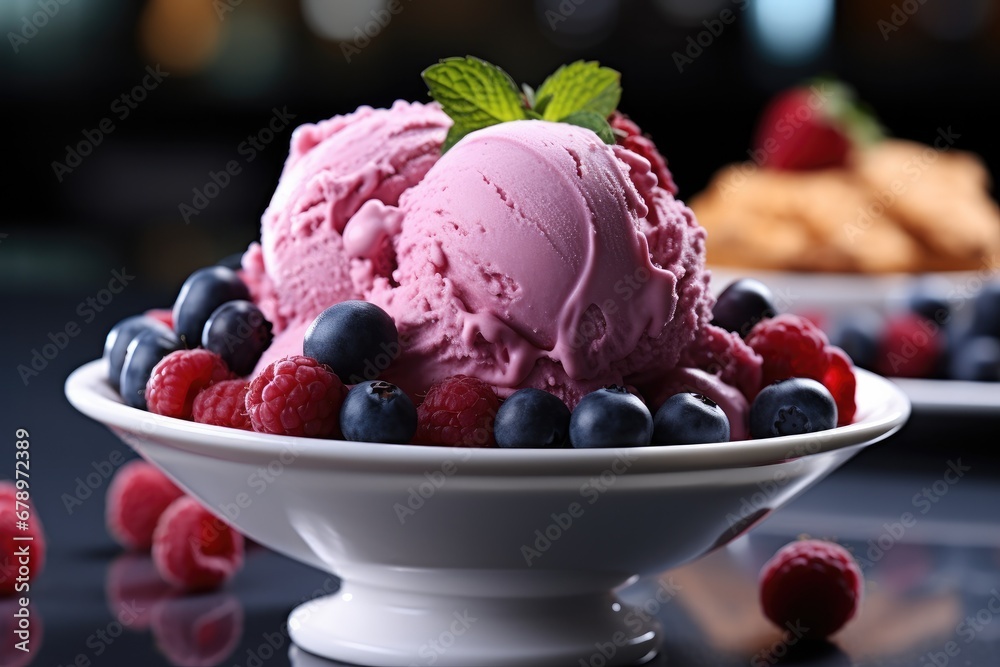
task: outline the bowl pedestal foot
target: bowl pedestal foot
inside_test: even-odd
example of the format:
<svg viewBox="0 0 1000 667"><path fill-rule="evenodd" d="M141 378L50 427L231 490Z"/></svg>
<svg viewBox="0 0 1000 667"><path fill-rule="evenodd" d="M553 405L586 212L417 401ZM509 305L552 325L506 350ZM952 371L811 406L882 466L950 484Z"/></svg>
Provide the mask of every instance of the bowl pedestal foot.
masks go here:
<svg viewBox="0 0 1000 667"><path fill-rule="evenodd" d="M301 649L325 658L374 667L408 667L418 665L436 665L440 667L499 667L512 665L606 667L637 664L656 655L659 625L644 612L620 601L613 593L565 597L471 597L404 592L344 582L338 593L307 602L293 610L288 623L291 638Z"/></svg>

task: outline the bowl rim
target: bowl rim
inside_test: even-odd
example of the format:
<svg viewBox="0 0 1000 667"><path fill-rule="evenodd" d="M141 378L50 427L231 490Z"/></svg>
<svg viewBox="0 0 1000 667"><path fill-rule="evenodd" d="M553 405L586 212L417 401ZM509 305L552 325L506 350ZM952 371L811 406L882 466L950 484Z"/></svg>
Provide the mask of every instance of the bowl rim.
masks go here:
<svg viewBox="0 0 1000 667"><path fill-rule="evenodd" d="M387 473L424 475L440 470L452 475L460 462L461 475L504 476L561 476L598 475L609 470L631 474L706 471L774 465L817 454L869 444L891 435L905 423L911 410L907 396L894 383L862 369L855 369L858 385L859 406L859 419L853 424L817 433L722 443L577 450L573 449L480 449L373 443L264 434L161 416L125 405L107 381L106 360L98 359L80 366L68 376L64 388L67 399L78 411L116 431L207 457L243 462L267 462L293 455L296 465Z"/></svg>

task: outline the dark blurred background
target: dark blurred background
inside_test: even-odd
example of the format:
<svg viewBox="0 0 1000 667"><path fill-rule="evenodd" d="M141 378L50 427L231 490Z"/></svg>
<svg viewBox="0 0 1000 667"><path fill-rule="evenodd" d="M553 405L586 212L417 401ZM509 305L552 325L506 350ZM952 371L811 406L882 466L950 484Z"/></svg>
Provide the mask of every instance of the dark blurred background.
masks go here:
<svg viewBox="0 0 1000 667"><path fill-rule="evenodd" d="M895 135L930 142L940 127L952 126L961 136L956 146L980 153L994 174L1000 167L993 126L1000 111L996 91L1000 61L1000 6L989 0L549 0L502 2L445 0L1 0L4 149L9 163L7 195L0 217L0 282L5 290L74 290L85 280L106 277L110 266L142 267L139 281L169 297L190 270L242 249L258 235L258 222L278 178L293 126L352 111L361 103L384 107L397 98L426 100L420 70L444 56L474 54L501 65L518 81L536 84L562 63L581 58L596 59L623 72L624 95L621 106L658 142L685 197L696 193L720 165L746 157L752 129L765 102L775 91L815 75L834 75L852 84ZM231 159L242 171L186 223L181 211ZM243 142L267 127L276 111L286 110L295 117L271 137L265 132L256 145Z"/></svg>

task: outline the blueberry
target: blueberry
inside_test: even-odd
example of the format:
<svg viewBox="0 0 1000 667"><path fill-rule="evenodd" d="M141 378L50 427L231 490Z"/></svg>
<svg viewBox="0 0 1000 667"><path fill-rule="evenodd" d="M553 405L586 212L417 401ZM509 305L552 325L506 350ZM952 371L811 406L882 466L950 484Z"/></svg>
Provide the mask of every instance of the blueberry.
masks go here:
<svg viewBox="0 0 1000 667"><path fill-rule="evenodd" d="M202 347L219 355L224 360L231 371L240 376L245 376L251 373L263 353L272 342L272 325L264 316L260 309L250 301L236 300L221 304L210 316L204 327L201 338Z"/></svg>
<svg viewBox="0 0 1000 667"><path fill-rule="evenodd" d="M524 388L515 392L503 402L496 415L494 426L494 434L498 445L503 448L558 448L567 446L571 414L568 408L559 398L548 392L533 388Z"/></svg>
<svg viewBox="0 0 1000 667"><path fill-rule="evenodd" d="M973 301L973 333L987 335L1000 338L1000 280L994 280L984 285Z"/></svg>
<svg viewBox="0 0 1000 667"><path fill-rule="evenodd" d="M188 347L197 347L201 340L202 333L207 321L216 308L230 300L250 300L249 289L234 270L221 266L214 266L201 269L191 274L183 284L173 307L173 319L176 332L181 341Z"/></svg>
<svg viewBox="0 0 1000 667"><path fill-rule="evenodd" d="M391 317L376 305L362 301L344 301L328 308L316 318L305 333L303 349L305 355L329 366L345 384L355 384L377 378L400 353L397 330Z"/></svg>
<svg viewBox="0 0 1000 667"><path fill-rule="evenodd" d="M792 378L766 386L754 400L750 409L750 433L753 438L763 438L815 432L835 428L837 421L837 409L835 401L825 386L815 380L803 378Z"/></svg>
<svg viewBox="0 0 1000 667"><path fill-rule="evenodd" d="M713 310L713 319L712 324L745 337L757 322L775 316L777 312L771 290L757 279L743 278L730 283L719 295Z"/></svg>
<svg viewBox="0 0 1000 667"><path fill-rule="evenodd" d="M961 345L954 350L949 366L950 376L954 379L958 380L996 382L1000 381L1000 341L993 337L980 335L971 337L963 341Z"/></svg>
<svg viewBox="0 0 1000 667"><path fill-rule="evenodd" d="M182 348L182 344L173 332L162 332L155 329L143 329L129 342L120 377L120 393L126 405L145 410L147 407L145 397L145 388L153 369L158 362L169 353Z"/></svg>
<svg viewBox="0 0 1000 667"><path fill-rule="evenodd" d="M340 426L345 439L368 442L405 444L410 442L416 430L417 424L417 412L410 398L396 386L384 381L368 381L356 385L349 391L341 407Z"/></svg>
<svg viewBox="0 0 1000 667"><path fill-rule="evenodd" d="M884 320L876 311L869 309L859 309L848 313L836 319L828 333L830 343L843 349L857 366L870 370L874 368L877 360L879 342L884 325Z"/></svg>
<svg viewBox="0 0 1000 667"><path fill-rule="evenodd" d="M654 427L652 442L657 445L671 445L728 442L730 438L730 423L722 409L711 399L701 394L685 392L670 397L656 412L653 422Z"/></svg>
<svg viewBox="0 0 1000 667"><path fill-rule="evenodd" d="M950 319L951 309L949 302L942 294L942 287L928 276L914 282L907 299L907 305L908 309L930 321L942 326Z"/></svg>
<svg viewBox="0 0 1000 667"><path fill-rule="evenodd" d="M573 447L578 448L631 447L649 445L654 427L652 417L644 402L621 386L609 386L590 393L583 397L572 413L569 428L570 440Z"/></svg>
<svg viewBox="0 0 1000 667"><path fill-rule="evenodd" d="M108 364L108 381L117 393L120 389L120 378L129 343L140 331L148 329L156 330L164 335L172 335L172 330L162 322L146 315L136 315L125 318L112 327L106 338L103 355Z"/></svg>

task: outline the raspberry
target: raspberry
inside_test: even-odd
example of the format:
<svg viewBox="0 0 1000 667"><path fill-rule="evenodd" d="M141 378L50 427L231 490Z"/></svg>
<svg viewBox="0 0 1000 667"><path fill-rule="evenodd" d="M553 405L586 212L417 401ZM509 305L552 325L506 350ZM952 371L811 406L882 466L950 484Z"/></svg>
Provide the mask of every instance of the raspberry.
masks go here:
<svg viewBox="0 0 1000 667"><path fill-rule="evenodd" d="M148 410L157 414L184 419L191 419L193 399L204 388L216 382L234 377L218 355L203 349L192 350L177 350L167 355L156 364L146 385L145 394Z"/></svg>
<svg viewBox="0 0 1000 667"><path fill-rule="evenodd" d="M14 482L4 479L0 484L0 596L14 594L19 576L19 556L15 554L21 545L29 545L30 560L27 564L29 581L33 581L43 568L47 551L47 545L43 527L37 513L31 503L28 492L17 489ZM27 504L28 519L23 519L24 505L17 506L18 501ZM31 537L32 541L15 541L14 537ZM23 520L28 526L28 530L22 530L17 526Z"/></svg>
<svg viewBox="0 0 1000 667"><path fill-rule="evenodd" d="M311 437L340 437L339 412L347 390L338 377L314 359L304 356L289 356L271 363L250 383L246 396L246 407L253 429L258 432Z"/></svg>
<svg viewBox="0 0 1000 667"><path fill-rule="evenodd" d="M170 664L188 667L210 667L223 664L237 646L243 634L244 614L241 602L230 592L218 592L214 594L195 596L184 596L162 600L152 608L152 630L155 642Z"/></svg>
<svg viewBox="0 0 1000 667"><path fill-rule="evenodd" d="M908 313L888 319L879 343L876 359L876 371L882 375L913 378L925 378L933 375L944 347L944 340L940 328L934 323L914 313Z"/></svg>
<svg viewBox="0 0 1000 667"><path fill-rule="evenodd" d="M822 384L829 390L837 405L838 413L838 426L852 423L856 412L856 378L854 374L852 361L842 349L828 344L826 350L828 361L827 371L821 380Z"/></svg>
<svg viewBox="0 0 1000 667"><path fill-rule="evenodd" d="M618 144L646 159L650 163L652 173L657 176L659 186L674 195L679 191L673 180L665 159L656 147L653 141L643 134L639 126L626 115L616 111L609 117L609 123L615 132Z"/></svg>
<svg viewBox="0 0 1000 667"><path fill-rule="evenodd" d="M160 516L173 501L185 494L161 472L145 460L137 459L124 464L116 473L107 490L105 511L106 525L110 534L124 547L135 550L148 550L152 544L154 530Z"/></svg>
<svg viewBox="0 0 1000 667"><path fill-rule="evenodd" d="M192 407L192 417L195 422L229 427L247 430L254 430L246 411L246 403L245 399L248 387L247 382L241 379L220 381L205 388L195 397Z"/></svg>
<svg viewBox="0 0 1000 667"><path fill-rule="evenodd" d="M157 569L165 581L179 588L189 591L207 590L216 588L230 579L243 565L244 544L242 535L209 512L191 497L185 496L174 501L161 515L153 535L152 556Z"/></svg>
<svg viewBox="0 0 1000 667"><path fill-rule="evenodd" d="M105 596L110 616L116 618L125 608L130 610L130 622L123 625L131 630L137 631L149 629L154 604L174 594L174 589L161 578L148 554L124 553L116 557L109 566L105 578Z"/></svg>
<svg viewBox="0 0 1000 667"><path fill-rule="evenodd" d="M828 341L824 333L808 320L792 314L782 314L773 318L761 321L751 330L746 340L747 344L762 357L762 387L777 381L795 377L804 377L821 381L826 371L827 361L825 350Z"/></svg>
<svg viewBox="0 0 1000 667"><path fill-rule="evenodd" d="M749 333L746 343L763 358L761 388L777 381L795 377L814 379L824 384L833 396L838 406L838 426L851 423L856 412L855 397L856 382L849 357L838 348L829 344L826 335L812 322L800 316L789 314L782 314L773 318L761 321Z"/></svg>
<svg viewBox="0 0 1000 667"><path fill-rule="evenodd" d="M863 595L863 577L859 567L849 552L838 544L820 540L805 540L791 543L779 550L763 567L760 574L760 600L765 616L782 629L788 624L798 624L809 638L820 639L835 633L855 615Z"/></svg>
<svg viewBox="0 0 1000 667"><path fill-rule="evenodd" d="M493 431L495 417L501 404L493 388L479 379L463 375L456 375L444 379L432 385L418 411L418 424L414 442L421 444L472 447L496 447Z"/></svg>
<svg viewBox="0 0 1000 667"><path fill-rule="evenodd" d="M761 386L761 357L747 345L740 336L713 325L707 325L702 329L696 344L688 346L679 366L684 367L698 368L718 376L723 383L738 389L748 398L752 398Z"/></svg>

